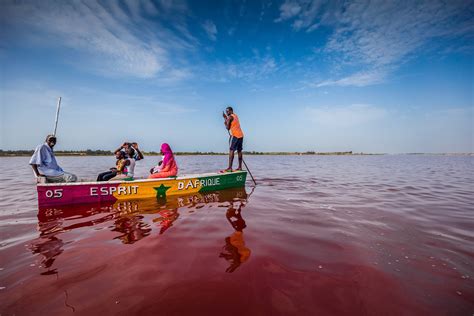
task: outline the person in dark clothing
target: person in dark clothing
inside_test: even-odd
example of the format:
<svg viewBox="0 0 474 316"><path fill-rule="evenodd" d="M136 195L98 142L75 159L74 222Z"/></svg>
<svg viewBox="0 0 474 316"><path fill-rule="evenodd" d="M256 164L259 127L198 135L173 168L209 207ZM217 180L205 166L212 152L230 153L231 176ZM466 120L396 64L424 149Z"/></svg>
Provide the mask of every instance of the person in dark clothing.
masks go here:
<svg viewBox="0 0 474 316"><path fill-rule="evenodd" d="M124 151L119 150L115 152L116 160L117 158L116 167L110 168L110 170L99 174L97 178L97 181L107 181L115 177L118 173L123 171L126 166L130 163L126 158L126 155Z"/></svg>

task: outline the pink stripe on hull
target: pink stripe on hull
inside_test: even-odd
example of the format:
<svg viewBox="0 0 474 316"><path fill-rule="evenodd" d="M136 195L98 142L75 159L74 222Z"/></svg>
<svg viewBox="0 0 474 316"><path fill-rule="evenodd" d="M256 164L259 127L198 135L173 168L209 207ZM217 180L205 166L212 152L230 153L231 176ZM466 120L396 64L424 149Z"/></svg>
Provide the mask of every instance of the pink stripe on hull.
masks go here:
<svg viewBox="0 0 474 316"><path fill-rule="evenodd" d="M90 203L95 202L112 201L112 202L116 201L116 197L114 197L112 193L116 191L120 184L116 183L97 183L99 184L75 185L60 185L60 184L52 186L37 186L38 196L38 203L40 207L61 204Z"/></svg>

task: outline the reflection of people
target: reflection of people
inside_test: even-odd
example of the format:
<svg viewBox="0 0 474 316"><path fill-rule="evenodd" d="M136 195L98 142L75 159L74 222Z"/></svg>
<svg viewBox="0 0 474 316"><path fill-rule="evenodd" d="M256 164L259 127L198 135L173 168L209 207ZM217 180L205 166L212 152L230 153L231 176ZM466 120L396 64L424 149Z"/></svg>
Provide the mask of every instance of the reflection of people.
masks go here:
<svg viewBox="0 0 474 316"><path fill-rule="evenodd" d="M232 204L226 212L226 217L229 222L235 230L235 232L225 239L226 244L223 248L224 251L218 256L225 259L230 262L230 266L225 271L230 273L234 271L243 263L247 261L251 253L250 249L246 247L243 234L243 229L247 227L244 218L243 220L241 213L242 209L242 205L241 203L237 210Z"/></svg>
<svg viewBox="0 0 474 316"><path fill-rule="evenodd" d="M160 232L160 234L162 234L173 225L173 223L179 216L177 209L166 209L168 210L163 210L159 211L159 213L160 217L153 219L153 222L158 222L161 227Z"/></svg>
<svg viewBox="0 0 474 316"><path fill-rule="evenodd" d="M114 238L115 239L119 239L125 244L131 244L142 239L150 234L151 230L148 224L146 224L142 221L144 217L141 214L136 216L124 216L117 219L114 224L115 228L111 231L115 231L123 233L123 234Z"/></svg>
<svg viewBox="0 0 474 316"><path fill-rule="evenodd" d="M44 257L41 263L41 267L48 269L52 266L57 256L59 256L63 251L64 242L53 235L47 238L39 238L37 243L35 240L32 244L31 249L34 254L39 253Z"/></svg>
<svg viewBox="0 0 474 316"><path fill-rule="evenodd" d="M53 151L53 147L55 146L57 140L54 135L48 135L44 143L37 146L34 153L29 162L32 167L37 178L41 177L45 177L47 182L52 182L56 183L61 182L76 182L77 180L76 175L66 172L58 165Z"/></svg>
<svg viewBox="0 0 474 316"><path fill-rule="evenodd" d="M226 107L226 113L222 113L225 120L224 124L231 135L229 153L229 159L228 168L222 171L225 172L232 172L232 168L234 157L234 152L237 151L238 155L238 168L235 170L242 170L242 164L243 158L242 154L243 142L244 135L240 126L239 118L233 111L232 107Z"/></svg>

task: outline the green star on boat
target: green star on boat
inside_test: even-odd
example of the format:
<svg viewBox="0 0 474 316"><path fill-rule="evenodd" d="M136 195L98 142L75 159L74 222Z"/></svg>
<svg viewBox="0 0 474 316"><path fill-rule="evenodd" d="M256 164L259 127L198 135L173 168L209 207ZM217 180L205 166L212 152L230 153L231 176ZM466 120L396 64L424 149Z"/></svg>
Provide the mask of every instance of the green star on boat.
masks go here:
<svg viewBox="0 0 474 316"><path fill-rule="evenodd" d="M165 186L162 184L158 187L154 187L154 188L157 192L156 198L166 198L166 191L172 187Z"/></svg>

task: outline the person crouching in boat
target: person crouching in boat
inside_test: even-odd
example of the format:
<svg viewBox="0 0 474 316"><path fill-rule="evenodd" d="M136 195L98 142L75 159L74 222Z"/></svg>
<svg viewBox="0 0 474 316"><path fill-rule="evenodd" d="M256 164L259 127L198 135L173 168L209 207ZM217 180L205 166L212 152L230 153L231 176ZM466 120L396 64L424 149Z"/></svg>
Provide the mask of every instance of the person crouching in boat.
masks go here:
<svg viewBox="0 0 474 316"><path fill-rule="evenodd" d="M57 141L56 137L53 135L48 135L46 138L45 143L37 146L29 162L32 167L39 183L41 178L45 179L48 183L71 182L77 182L77 176L71 173L66 172L58 165L54 154L53 149Z"/></svg>
<svg viewBox="0 0 474 316"><path fill-rule="evenodd" d="M124 160L125 158L124 166L123 170L120 172L118 171L116 176L109 180L113 181L118 180L133 181L134 179L134 172L136 161L137 154L135 149L131 146L130 146L124 151L120 151L125 153L125 155Z"/></svg>
<svg viewBox="0 0 474 316"><path fill-rule="evenodd" d="M158 178L165 178L169 177L176 176L178 172L178 167L176 163L175 158L172 151L170 147L166 142L161 145L161 154L164 155L163 160L158 163L158 165L151 169L150 172L149 179Z"/></svg>
<svg viewBox="0 0 474 316"><path fill-rule="evenodd" d="M124 151L117 151L115 154L117 160L116 163L116 167L110 168L110 170L102 173L98 175L97 180L98 181L106 181L110 180L115 177L119 174L122 174L125 168L130 162L126 159L126 155Z"/></svg>

